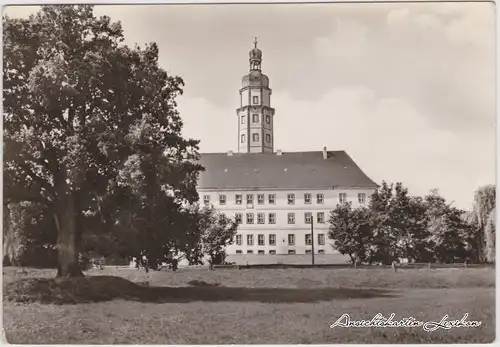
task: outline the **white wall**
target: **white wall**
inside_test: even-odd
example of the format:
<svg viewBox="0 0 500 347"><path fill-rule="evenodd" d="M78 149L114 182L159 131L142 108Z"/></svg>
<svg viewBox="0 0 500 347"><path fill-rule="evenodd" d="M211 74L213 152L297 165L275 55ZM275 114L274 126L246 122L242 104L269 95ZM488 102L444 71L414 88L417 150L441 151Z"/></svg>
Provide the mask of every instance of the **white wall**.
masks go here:
<svg viewBox="0 0 500 347"><path fill-rule="evenodd" d="M234 217L236 213L242 213L243 222L238 229L238 234L242 234L242 245L232 244L227 249L228 254L236 254L236 250L241 250L244 255L251 249L257 255L259 250L269 254L269 250L275 250L277 254L288 254L288 250L295 250L296 254L305 254L307 249L311 249L311 246L305 244L305 235L311 233L311 225L305 223L304 212L311 212L314 219L314 243L315 253L322 249L327 254L338 253L332 249L331 242L328 238L327 234L329 214L339 202L339 193L345 193L348 201L352 202L353 208L363 205L358 202L358 193L364 193L366 198L365 206L367 205L370 197L374 190L366 189L350 189L312 190L279 190L247 191L243 190L233 191L213 191L199 190L200 200L203 204L204 195L209 195L211 204L230 217ZM246 194L254 194L254 206L246 206ZM246 224L246 213L254 213L254 224ZM288 224L288 212L295 212L295 224ZM269 246L269 234L276 234L276 246ZM295 234L295 246L288 246L288 234ZM295 201L294 205L288 205L287 194L295 194ZM324 212L324 223L317 223L317 212ZM269 213L276 213L276 224L269 224ZM265 220L263 224L257 224L258 213L264 213ZM237 194L243 195L243 201L241 205L236 205L235 198ZM268 195L273 193L276 197L276 204L269 204ZM254 239L253 246L247 245L247 234L252 234ZM311 193L311 204L305 204L304 193ZM324 234L325 245L318 245L318 234ZM320 192L325 197L322 204L317 203L316 196ZM257 194L264 194L264 204L258 205ZM264 234L264 245L258 245L258 234ZM226 195L226 204L222 205L218 202L221 194Z"/></svg>

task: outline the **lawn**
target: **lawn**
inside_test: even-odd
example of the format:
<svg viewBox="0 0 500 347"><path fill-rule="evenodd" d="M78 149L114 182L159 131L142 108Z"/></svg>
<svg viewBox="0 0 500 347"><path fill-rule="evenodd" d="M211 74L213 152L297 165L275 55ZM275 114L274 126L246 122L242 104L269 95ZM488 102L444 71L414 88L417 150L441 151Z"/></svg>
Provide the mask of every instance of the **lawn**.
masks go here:
<svg viewBox="0 0 500 347"><path fill-rule="evenodd" d="M416 269L393 272L389 269L272 269L229 270L182 269L178 272L152 272L148 274L134 269L119 269L93 270L88 272L101 287L115 276L120 276L125 287L131 281L142 285L130 284L132 293L123 297L115 286L110 295L94 302L61 305L55 304L4 302L4 328L8 343L53 344L268 344L391 343L489 343L495 339L494 315L495 291L494 269ZM482 321L482 326L475 328L458 328L426 332L421 328L329 328L342 314L348 313L353 320L369 320L380 312L387 318L392 312L396 315L395 320L410 316L423 321L439 321L447 313L450 320L461 319L465 312L469 314L468 320ZM4 273L4 289L16 281L28 278L49 278L55 275L54 270L31 270L26 274L18 274L14 268L5 268ZM74 294L86 298L84 293Z"/></svg>

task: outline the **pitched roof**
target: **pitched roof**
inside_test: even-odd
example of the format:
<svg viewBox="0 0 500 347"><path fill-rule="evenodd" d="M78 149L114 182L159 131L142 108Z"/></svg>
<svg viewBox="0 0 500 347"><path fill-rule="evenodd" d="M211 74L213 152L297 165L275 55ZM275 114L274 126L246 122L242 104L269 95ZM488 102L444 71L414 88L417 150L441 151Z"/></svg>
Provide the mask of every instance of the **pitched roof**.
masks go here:
<svg viewBox="0 0 500 347"><path fill-rule="evenodd" d="M345 151L327 151L327 159L323 159L323 151L313 151L309 152L284 152L280 155L273 153L235 153L231 155L224 153L202 153L199 162L206 170L199 175L198 188L203 189L301 189L344 187L374 188L379 187L356 164Z"/></svg>

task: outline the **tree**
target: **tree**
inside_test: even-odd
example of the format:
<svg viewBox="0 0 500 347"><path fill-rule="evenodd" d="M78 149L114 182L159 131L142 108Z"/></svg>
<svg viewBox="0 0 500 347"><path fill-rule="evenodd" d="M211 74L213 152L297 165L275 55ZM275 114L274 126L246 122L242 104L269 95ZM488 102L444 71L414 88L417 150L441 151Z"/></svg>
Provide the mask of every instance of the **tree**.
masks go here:
<svg viewBox="0 0 500 347"><path fill-rule="evenodd" d="M206 206L202 208L197 203L189 207L188 212L192 222L190 227L186 234L186 246L184 250L186 257L191 264L202 264L202 259L205 254L209 256L211 265L224 263L226 257L225 248L233 243L239 223L234 218L230 218L210 206Z"/></svg>
<svg viewBox="0 0 500 347"><path fill-rule="evenodd" d="M101 216L105 228L135 230L136 247L128 249L157 263L167 247L179 237L180 228L175 227L181 204L198 200L195 187L198 173L202 168L191 160L197 158L198 141L181 137L182 121L176 109L175 97L182 93L183 80L178 77L170 76L158 66L158 47L153 42L142 49L124 46L121 26L105 16L96 19L92 6L42 6L41 11L27 19L4 18L4 65L4 203L27 201L41 203L53 220L57 234L58 276L82 276L78 261L79 247L88 215ZM117 211L108 205L117 204L118 196L128 198ZM130 217L125 224L124 215Z"/></svg>
<svg viewBox="0 0 500 347"><path fill-rule="evenodd" d="M488 227L489 221L494 222L491 218L492 211L495 211L496 201L496 189L494 185L487 185L479 188L475 193L474 198L474 202L471 217L471 223L475 224L478 230L478 234L475 241L476 245L480 251L480 261L493 262L494 260L494 237L495 227Z"/></svg>
<svg viewBox="0 0 500 347"><path fill-rule="evenodd" d="M461 262L470 259L470 254L467 250L467 245L466 241L471 231L470 225L464 221L463 217L464 211L456 208L447 203L445 199L439 195L437 191L433 191L431 194L425 197L425 201L427 208L426 212L428 220L429 239L434 257L435 261L446 263Z"/></svg>
<svg viewBox="0 0 500 347"><path fill-rule="evenodd" d="M370 211L366 208L362 207L353 209L350 201L342 204L337 205L330 215L328 237L334 241L333 248L337 250L343 255L348 254L352 263L362 263L367 261L367 257L368 247L373 243L370 221Z"/></svg>

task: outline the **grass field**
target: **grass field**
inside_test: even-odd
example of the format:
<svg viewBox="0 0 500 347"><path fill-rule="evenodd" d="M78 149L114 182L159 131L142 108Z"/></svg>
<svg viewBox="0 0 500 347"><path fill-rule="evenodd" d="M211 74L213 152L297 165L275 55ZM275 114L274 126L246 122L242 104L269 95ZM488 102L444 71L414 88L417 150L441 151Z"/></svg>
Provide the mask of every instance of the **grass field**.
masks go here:
<svg viewBox="0 0 500 347"><path fill-rule="evenodd" d="M148 286L134 286L134 296L108 301L58 305L54 304L4 302L4 328L8 343L53 344L117 344L276 344L383 343L489 343L495 339L494 309L495 299L495 283L494 268L479 269L441 269L401 270L395 273L388 269L296 269L274 270L269 269L227 270L182 269L178 272L153 272L148 274L134 269L120 269L92 270L87 273L103 283L111 276L119 276L136 283L148 282ZM410 316L423 321L439 321L447 313L452 321L469 313L468 320L483 321L479 328L459 328L426 332L421 328L329 328L342 314L348 313L353 320L370 319L380 312L387 318L392 312L396 315L395 320ZM53 277L55 270L31 270L21 276L12 268L5 268L4 273L4 290L20 279Z"/></svg>

